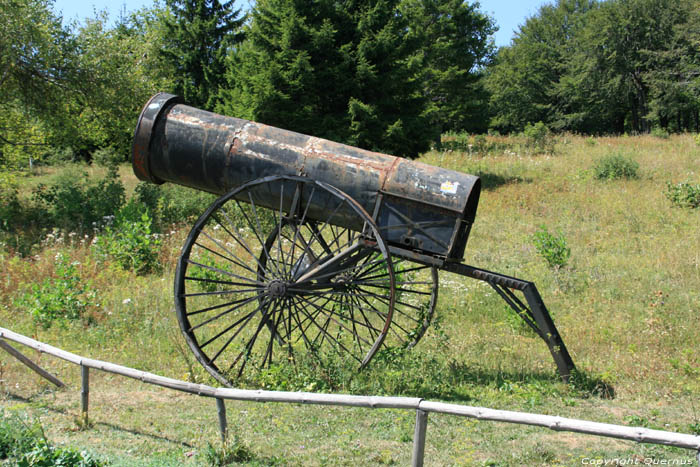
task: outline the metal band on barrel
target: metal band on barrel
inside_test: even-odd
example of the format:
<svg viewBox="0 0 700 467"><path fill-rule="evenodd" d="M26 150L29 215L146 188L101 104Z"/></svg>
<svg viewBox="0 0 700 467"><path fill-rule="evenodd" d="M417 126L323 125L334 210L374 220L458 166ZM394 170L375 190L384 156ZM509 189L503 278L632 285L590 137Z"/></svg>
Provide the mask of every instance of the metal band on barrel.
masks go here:
<svg viewBox="0 0 700 467"><path fill-rule="evenodd" d="M132 148L132 164L134 172L140 180L160 184L165 183L150 173L149 154L149 148L152 135L152 131L158 119L162 113L172 105L184 102L181 97L165 93L158 93L150 99L143 109L136 127Z"/></svg>

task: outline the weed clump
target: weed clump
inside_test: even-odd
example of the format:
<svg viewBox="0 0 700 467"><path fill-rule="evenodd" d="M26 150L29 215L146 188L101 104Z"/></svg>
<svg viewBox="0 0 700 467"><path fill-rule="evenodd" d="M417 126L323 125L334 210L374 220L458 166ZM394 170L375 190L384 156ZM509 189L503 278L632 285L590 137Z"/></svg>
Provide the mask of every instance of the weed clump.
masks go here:
<svg viewBox="0 0 700 467"><path fill-rule="evenodd" d="M694 184L687 182L681 182L677 184L672 184L668 181L667 185L667 189L665 193L666 197L670 200L673 205L684 208L696 208L700 207L700 183Z"/></svg>
<svg viewBox="0 0 700 467"><path fill-rule="evenodd" d="M614 153L603 157L596 162L593 167L595 178L601 180L633 179L638 177L639 164L629 157L618 153Z"/></svg>
<svg viewBox="0 0 700 467"><path fill-rule="evenodd" d="M43 467L60 466L101 467L105 464L86 451L81 451L68 447L58 447L53 445L48 441L40 424L36 423L30 423L18 417L5 417L0 420L0 461L14 461L14 465Z"/></svg>
<svg viewBox="0 0 700 467"><path fill-rule="evenodd" d="M63 323L82 319L85 315L88 308L96 305L96 291L82 281L77 270L77 263L71 261L59 252L56 256L55 277L46 279L38 284L34 284L29 292L19 299L19 306L29 311L36 323L47 329L56 321Z"/></svg>
<svg viewBox="0 0 700 467"><path fill-rule="evenodd" d="M533 242L539 255L547 261L549 268L557 269L566 266L571 255L571 251L564 236L561 232L556 236L550 233L545 226L541 226L537 232L533 236Z"/></svg>
<svg viewBox="0 0 700 467"><path fill-rule="evenodd" d="M131 201L116 214L113 225L105 227L104 234L95 239L95 248L99 256L104 257L108 256L114 259L122 269L133 271L137 274L145 274L159 270L160 266L158 257L161 241L152 231L152 220L147 209L135 202Z"/></svg>

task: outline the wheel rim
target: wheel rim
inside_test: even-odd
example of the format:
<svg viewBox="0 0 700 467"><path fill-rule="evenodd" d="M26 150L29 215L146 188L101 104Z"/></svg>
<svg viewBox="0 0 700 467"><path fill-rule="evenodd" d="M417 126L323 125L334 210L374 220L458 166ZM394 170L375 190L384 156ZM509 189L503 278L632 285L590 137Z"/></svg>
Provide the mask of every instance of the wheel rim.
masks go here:
<svg viewBox="0 0 700 467"><path fill-rule="evenodd" d="M360 367L366 365L388 335L394 307L395 286L392 261L376 226L366 211L347 195L328 185L300 177L268 177L247 184L220 198L198 219L188 237L179 260L175 283L176 310L182 331L200 363L220 382L230 385L249 369L289 363L296 355L307 354L323 364L335 359L350 360Z"/></svg>
<svg viewBox="0 0 700 467"><path fill-rule="evenodd" d="M438 271L436 267L419 264L403 258L392 257L395 279L395 299L392 323L384 343L385 347L396 347L409 349L415 346L425 333L432 321L438 297Z"/></svg>

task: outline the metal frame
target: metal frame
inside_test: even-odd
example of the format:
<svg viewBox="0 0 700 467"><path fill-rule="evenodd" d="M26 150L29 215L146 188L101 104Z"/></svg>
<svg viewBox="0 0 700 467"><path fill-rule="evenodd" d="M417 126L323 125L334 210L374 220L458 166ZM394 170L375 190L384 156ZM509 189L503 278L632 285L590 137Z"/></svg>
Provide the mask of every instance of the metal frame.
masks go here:
<svg viewBox="0 0 700 467"><path fill-rule="evenodd" d="M441 258L422 254L411 250L390 245L389 250L392 255L409 259L416 262L437 267L438 269L485 282L489 284L515 313L546 343L555 362L560 376L564 382L568 382L572 373L575 369L575 365L542 299L536 286L533 282L474 267L463 263L448 261ZM524 300L518 297L514 292L521 292Z"/></svg>

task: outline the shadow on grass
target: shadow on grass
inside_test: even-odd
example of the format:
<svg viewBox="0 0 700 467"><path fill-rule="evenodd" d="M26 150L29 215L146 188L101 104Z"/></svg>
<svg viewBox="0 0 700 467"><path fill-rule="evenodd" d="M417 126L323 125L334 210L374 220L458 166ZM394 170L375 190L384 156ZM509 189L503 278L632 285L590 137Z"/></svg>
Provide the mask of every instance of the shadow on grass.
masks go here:
<svg viewBox="0 0 700 467"><path fill-rule="evenodd" d="M89 419L88 427L98 425L109 428L113 430L134 435L175 444L189 448L195 447L187 442L139 430L126 428L115 424ZM44 394L40 394L28 398L8 392L4 395L9 400L21 402L27 405L29 409L39 407L50 412L66 416L73 416L76 421L80 420L81 416L76 415L63 408L57 408L36 399ZM88 428L80 428L83 429L90 429Z"/></svg>
<svg viewBox="0 0 700 467"><path fill-rule="evenodd" d="M582 370L575 369L572 373L569 384L578 391L584 394L588 394L599 397L603 399L614 399L616 394L615 389L612 385L601 378Z"/></svg>
<svg viewBox="0 0 700 467"><path fill-rule="evenodd" d="M482 186L483 190L493 190L501 186L518 183L531 183L533 179L519 176L505 176L479 170L473 174L481 178Z"/></svg>
<svg viewBox="0 0 700 467"><path fill-rule="evenodd" d="M558 374L552 372L524 371L508 371L469 366L463 363L453 361L448 363L429 358L424 360L414 356L400 358L389 363L384 367L376 366L365 374L361 373L356 376L352 392L358 394L371 394L378 393L459 402L466 402L481 399L484 394L502 393L506 397L530 400L542 397L572 397L581 398L598 397L612 400L615 396L615 389L602 379L582 371L575 371L568 384L564 384Z"/></svg>

